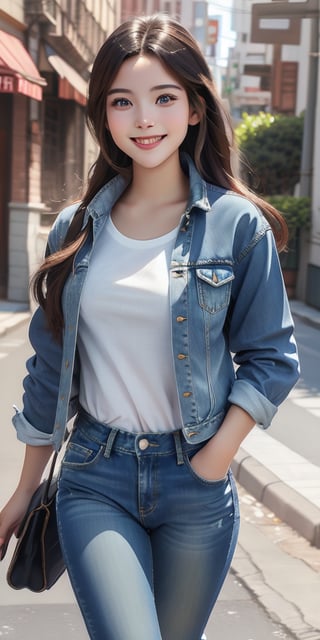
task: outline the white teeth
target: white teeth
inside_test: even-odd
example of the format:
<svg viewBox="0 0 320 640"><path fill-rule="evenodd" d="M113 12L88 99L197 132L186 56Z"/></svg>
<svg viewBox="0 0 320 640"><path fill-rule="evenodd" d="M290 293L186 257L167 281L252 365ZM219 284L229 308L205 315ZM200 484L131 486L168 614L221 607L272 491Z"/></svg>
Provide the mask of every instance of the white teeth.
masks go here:
<svg viewBox="0 0 320 640"><path fill-rule="evenodd" d="M139 144L143 144L147 145L149 144L153 144L161 140L162 136L157 136L159 137L147 138L135 138L135 139Z"/></svg>

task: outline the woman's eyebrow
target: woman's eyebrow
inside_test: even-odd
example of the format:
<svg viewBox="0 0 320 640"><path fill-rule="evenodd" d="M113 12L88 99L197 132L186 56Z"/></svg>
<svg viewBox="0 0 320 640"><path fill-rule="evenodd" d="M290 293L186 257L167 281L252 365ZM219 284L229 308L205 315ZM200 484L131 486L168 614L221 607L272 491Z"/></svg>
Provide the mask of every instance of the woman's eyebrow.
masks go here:
<svg viewBox="0 0 320 640"><path fill-rule="evenodd" d="M113 88L115 89L110 89L110 90L107 95L111 95L115 93L126 93L131 94L134 92L129 89L123 88Z"/></svg>
<svg viewBox="0 0 320 640"><path fill-rule="evenodd" d="M155 91L167 89L174 89L182 91L182 87L178 85L172 84L162 84L154 86L149 90L151 91ZM116 88L110 89L110 90L107 95L111 95L117 93L122 93L131 94L135 93L131 90L127 88L123 88L119 87L120 88Z"/></svg>
<svg viewBox="0 0 320 640"><path fill-rule="evenodd" d="M172 89L176 89L182 91L182 87L178 85L174 84L159 84L161 85L157 85L151 88L151 91L167 89L171 88Z"/></svg>

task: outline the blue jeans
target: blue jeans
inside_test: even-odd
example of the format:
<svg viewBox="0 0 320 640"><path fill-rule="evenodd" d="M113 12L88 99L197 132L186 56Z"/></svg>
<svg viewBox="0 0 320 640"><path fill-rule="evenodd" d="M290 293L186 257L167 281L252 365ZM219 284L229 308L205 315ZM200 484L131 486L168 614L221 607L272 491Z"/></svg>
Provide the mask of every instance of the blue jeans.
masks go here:
<svg viewBox="0 0 320 640"><path fill-rule="evenodd" d="M189 445L179 431L168 434L131 434L99 423L83 412L78 418L63 460L57 503L59 533L70 579L91 639L98 640L199 640L228 571L235 548L239 526L239 509L235 486L231 471L224 480L207 481L196 475L190 464L190 459L203 445Z"/></svg>

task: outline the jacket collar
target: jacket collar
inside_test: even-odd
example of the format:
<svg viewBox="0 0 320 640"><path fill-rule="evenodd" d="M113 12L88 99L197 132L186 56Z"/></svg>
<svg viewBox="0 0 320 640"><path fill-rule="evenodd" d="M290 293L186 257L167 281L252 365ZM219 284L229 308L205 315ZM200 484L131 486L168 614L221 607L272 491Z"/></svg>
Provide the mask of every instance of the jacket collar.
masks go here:
<svg viewBox="0 0 320 640"><path fill-rule="evenodd" d="M129 183L127 179L118 174L101 188L94 197L88 206L84 218L83 227L87 224L89 216L96 219L109 214L116 202L120 197ZM186 210L186 216L190 213L191 209L195 207L203 211L208 211L210 207L209 201L207 195L207 185L198 172L190 156L185 153L181 153L180 159L182 168L189 177L190 185L190 193Z"/></svg>

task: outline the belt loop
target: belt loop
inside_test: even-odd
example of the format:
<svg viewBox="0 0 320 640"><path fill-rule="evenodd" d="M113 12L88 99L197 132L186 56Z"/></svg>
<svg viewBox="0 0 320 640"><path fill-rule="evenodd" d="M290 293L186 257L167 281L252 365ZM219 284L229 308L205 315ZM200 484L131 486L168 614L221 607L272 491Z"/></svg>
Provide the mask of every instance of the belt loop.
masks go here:
<svg viewBox="0 0 320 640"><path fill-rule="evenodd" d="M111 428L110 432L107 439L104 455L105 458L110 458L111 453L114 441L117 435L119 430L115 428Z"/></svg>
<svg viewBox="0 0 320 640"><path fill-rule="evenodd" d="M184 464L183 454L181 440L181 432L176 430L173 434L174 438L176 451L177 457L177 464L180 465Z"/></svg>

